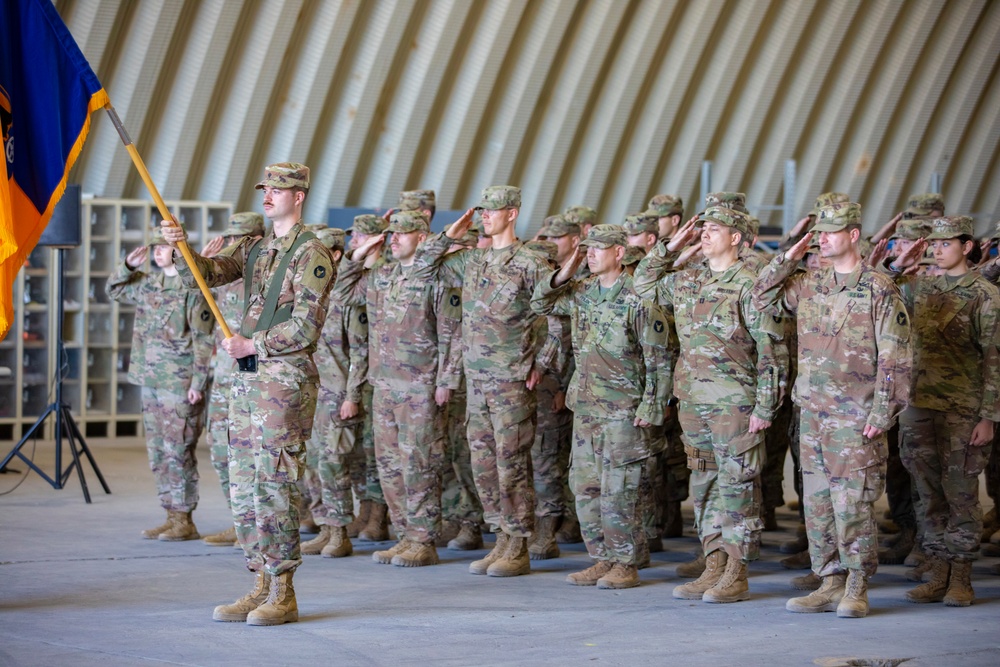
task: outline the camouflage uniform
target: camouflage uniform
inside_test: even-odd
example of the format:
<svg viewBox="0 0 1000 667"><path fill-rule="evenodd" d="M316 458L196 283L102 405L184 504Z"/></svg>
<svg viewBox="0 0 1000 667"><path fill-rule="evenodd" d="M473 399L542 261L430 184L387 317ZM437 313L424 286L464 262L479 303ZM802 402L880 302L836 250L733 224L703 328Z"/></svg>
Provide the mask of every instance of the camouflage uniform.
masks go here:
<svg viewBox="0 0 1000 667"><path fill-rule="evenodd" d="M671 384L668 321L655 305L636 296L630 276L623 272L612 286L603 291L597 278L570 281L556 288L550 286L555 273L535 286L531 307L539 314L555 314L572 318L572 334L578 362L567 393L567 406L574 412L572 460L570 474L582 533L592 559L636 566L637 544L645 542L639 510L639 487L645 462L663 442L650 439L647 429L633 425L636 418L660 426ZM607 248L625 244L624 229L613 225L595 225L583 244Z"/></svg>
<svg viewBox="0 0 1000 667"><path fill-rule="evenodd" d="M189 513L196 508L199 499L197 462L195 448L203 427L204 398L197 404L189 403L187 393L190 388L205 393L208 381L214 319L200 290L184 288L178 276L168 276L161 271L151 274L128 267L124 262L108 280L107 293L114 300L136 304L130 362L127 378L130 383L142 386L143 415L149 461L161 505L165 510Z"/></svg>
<svg viewBox="0 0 1000 667"><path fill-rule="evenodd" d="M781 253L762 271L753 288L753 305L770 315L781 315L781 305L796 315L798 336L798 372L792 398L801 409L801 445L806 525L813 571L822 577L860 570L869 577L877 570L876 531L873 505L884 491L887 448L885 433L872 440L863 437L865 424L887 431L907 400L910 371L909 321L898 291L889 278L861 263L849 274L838 277L832 268L795 274L797 266ZM820 209L820 223L816 231L835 231L860 222L860 207L855 204L839 204Z"/></svg>

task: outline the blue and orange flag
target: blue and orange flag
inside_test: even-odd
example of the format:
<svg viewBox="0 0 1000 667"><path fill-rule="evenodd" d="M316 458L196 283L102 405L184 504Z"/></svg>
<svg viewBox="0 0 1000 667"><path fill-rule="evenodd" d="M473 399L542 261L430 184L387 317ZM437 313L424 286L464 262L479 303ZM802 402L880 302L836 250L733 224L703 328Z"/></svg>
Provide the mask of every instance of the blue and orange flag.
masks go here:
<svg viewBox="0 0 1000 667"><path fill-rule="evenodd" d="M108 104L108 96L50 0L3 0L0 4L0 128L5 159L0 174L0 236L0 339L6 336L12 322L12 290L16 275L50 220L54 207L64 192L69 172L80 153L90 128L90 114Z"/></svg>

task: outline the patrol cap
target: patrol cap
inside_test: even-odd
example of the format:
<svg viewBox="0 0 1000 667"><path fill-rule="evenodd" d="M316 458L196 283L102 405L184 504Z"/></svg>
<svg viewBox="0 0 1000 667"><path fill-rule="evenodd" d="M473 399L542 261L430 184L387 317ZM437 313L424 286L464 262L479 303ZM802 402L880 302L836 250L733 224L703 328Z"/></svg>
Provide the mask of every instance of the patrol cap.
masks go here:
<svg viewBox="0 0 1000 667"><path fill-rule="evenodd" d="M739 232L746 238L748 229L748 216L743 212L733 209L720 206L709 206L699 217L699 222L702 223L709 221L734 229Z"/></svg>
<svg viewBox="0 0 1000 667"><path fill-rule="evenodd" d="M590 230L585 240L581 241L580 246L591 246L604 249L617 245L627 247L627 241L625 229L619 225L603 224L599 225L594 225Z"/></svg>
<svg viewBox="0 0 1000 667"><path fill-rule="evenodd" d="M929 216L935 211L939 212L943 215L945 211L945 205L942 195L938 193L924 193L910 196L904 214L912 216Z"/></svg>
<svg viewBox="0 0 1000 667"><path fill-rule="evenodd" d="M750 237L758 236L760 227L760 220L756 217L748 214L748 232ZM747 241L752 241L752 238L748 238Z"/></svg>
<svg viewBox="0 0 1000 667"><path fill-rule="evenodd" d="M818 216L821 208L835 204L848 203L850 202L850 198L848 194L839 192L828 192L820 195L815 201L814 208L809 215Z"/></svg>
<svg viewBox="0 0 1000 667"><path fill-rule="evenodd" d="M420 210L436 210L436 199L434 190L413 190L411 191L404 191L400 193L398 205L398 209L403 211Z"/></svg>
<svg viewBox="0 0 1000 667"><path fill-rule="evenodd" d="M229 219L229 226L221 235L225 237L263 236L265 224L263 215L255 212L241 212L232 215Z"/></svg>
<svg viewBox="0 0 1000 667"><path fill-rule="evenodd" d="M333 228L321 224L319 225L309 225L308 228L315 233L319 241L326 247L331 250L344 250L346 243L346 235L345 231L339 228Z"/></svg>
<svg viewBox="0 0 1000 667"><path fill-rule="evenodd" d="M521 204L521 191L519 187L504 185L499 186L490 186L482 190L481 201L474 207L478 209L495 210L499 210L507 208L520 208Z"/></svg>
<svg viewBox="0 0 1000 667"><path fill-rule="evenodd" d="M719 206L747 214L746 203L746 194L737 192L713 192L706 195L705 204L706 208Z"/></svg>
<svg viewBox="0 0 1000 667"><path fill-rule="evenodd" d="M546 257L550 263L555 263L558 251L558 246L554 243L550 241L530 241L524 246L539 253Z"/></svg>
<svg viewBox="0 0 1000 667"><path fill-rule="evenodd" d="M923 217L916 217L918 218L907 219L899 221L892 236L890 236L890 240L916 240L925 238L932 230L933 225L930 219Z"/></svg>
<svg viewBox="0 0 1000 667"><path fill-rule="evenodd" d="M167 241L164 239L161 226L157 225L150 228L150 239L149 240L146 245L149 249L159 245L169 245Z"/></svg>
<svg viewBox="0 0 1000 667"><path fill-rule="evenodd" d="M648 202L647 209L642 215L653 217L665 217L675 215L683 215L683 200L678 196L667 194L659 194L652 197Z"/></svg>
<svg viewBox="0 0 1000 667"><path fill-rule="evenodd" d="M421 232L429 232L429 217L423 210L414 210L412 211L399 211L395 212L390 216L389 225L387 231L398 233Z"/></svg>
<svg viewBox="0 0 1000 667"><path fill-rule="evenodd" d="M549 216L544 219L542 227L539 232L539 236L554 237L562 237L568 235L581 235L581 230L580 225L567 219L564 215L558 215Z"/></svg>
<svg viewBox="0 0 1000 667"><path fill-rule="evenodd" d="M569 207L563 212L563 216L569 221L575 223L581 228L586 225L592 225L596 223L597 219L597 212L592 208L579 205Z"/></svg>
<svg viewBox="0 0 1000 667"><path fill-rule="evenodd" d="M645 257L646 252L643 248L636 246L630 246L632 245L626 247L626 251L622 261L622 266L628 266L637 264Z"/></svg>
<svg viewBox="0 0 1000 667"><path fill-rule="evenodd" d="M658 218L649 216L642 214L627 215L623 226L627 235L636 235L644 233L649 233L658 234L659 229L658 222Z"/></svg>
<svg viewBox="0 0 1000 667"><path fill-rule="evenodd" d="M817 222L810 231L815 232L838 232L844 230L850 225L861 225L861 206L856 203L850 202L848 203L837 203L822 207L818 211L818 218Z"/></svg>
<svg viewBox="0 0 1000 667"><path fill-rule="evenodd" d="M308 191L310 184L310 169L304 164L288 162L271 164L266 167L264 179L255 185L255 189L262 189L268 186L281 189L288 189L296 187Z"/></svg>
<svg viewBox="0 0 1000 667"><path fill-rule="evenodd" d="M968 216L946 216L940 218L934 219L932 232L925 238L928 240L957 238L961 236L974 236L974 227L972 218Z"/></svg>
<svg viewBox="0 0 1000 667"><path fill-rule="evenodd" d="M473 227L466 231L466 232L461 238L452 241L452 243L468 247L474 247L477 245L479 236L479 231ZM444 226L444 232L448 232L454 223Z"/></svg>
<svg viewBox="0 0 1000 667"><path fill-rule="evenodd" d="M363 214L355 217L353 221L353 227L350 229L351 233L358 233L368 235L375 235L383 233L389 224L382 217L372 214Z"/></svg>

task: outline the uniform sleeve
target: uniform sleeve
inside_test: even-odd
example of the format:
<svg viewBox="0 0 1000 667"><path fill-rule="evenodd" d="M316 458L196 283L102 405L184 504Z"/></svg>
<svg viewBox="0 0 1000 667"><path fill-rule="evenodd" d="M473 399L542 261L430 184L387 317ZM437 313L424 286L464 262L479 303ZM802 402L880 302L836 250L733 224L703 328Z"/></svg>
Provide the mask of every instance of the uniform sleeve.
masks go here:
<svg viewBox="0 0 1000 667"><path fill-rule="evenodd" d="M783 253L779 253L773 260L762 269L751 291L754 307L767 314L782 316L783 309L795 314L801 290L801 282L805 279L805 274L791 276L797 267L797 262L786 260Z"/></svg>
<svg viewBox="0 0 1000 667"><path fill-rule="evenodd" d="M997 285L1000 281L1000 257L999 257L988 263L980 270L980 274L992 284Z"/></svg>
<svg viewBox="0 0 1000 667"><path fill-rule="evenodd" d="M670 323L665 313L657 306L649 300L643 300L635 311L636 315L634 323L635 329L639 336L646 373L646 380L642 400L636 412L636 417L656 425L663 425L667 402L672 392L672 366L669 348L669 339Z"/></svg>
<svg viewBox="0 0 1000 667"><path fill-rule="evenodd" d="M350 307L365 307L367 298L368 276L370 271L365 269L364 260L354 261L350 259L349 254L345 254L340 262L335 282L332 289L330 298L332 302L345 308Z"/></svg>
<svg viewBox="0 0 1000 667"><path fill-rule="evenodd" d="M435 312L437 328L438 352L438 363L436 381L436 387L458 390L461 385L463 359L461 342L462 308L461 290L457 288L444 288L438 285L435 289Z"/></svg>
<svg viewBox="0 0 1000 667"><path fill-rule="evenodd" d="M106 292L109 298L119 302L135 304L140 300L144 283L149 274L135 269L129 269L123 260L120 266L108 279L106 286Z"/></svg>
<svg viewBox="0 0 1000 667"><path fill-rule="evenodd" d="M575 289L577 282L572 279L557 287L551 285L559 271L552 271L535 284L531 299L531 308L537 314L545 316L552 315L563 317L571 317L575 298Z"/></svg>
<svg viewBox="0 0 1000 667"><path fill-rule="evenodd" d="M572 357L571 328L571 320L567 317L551 315L547 317L547 336L553 343L552 347L555 353L551 361L547 366L549 374L559 382L561 388L564 392L569 385Z"/></svg>
<svg viewBox="0 0 1000 667"><path fill-rule="evenodd" d="M998 292L994 289L982 299L976 321L976 332L982 354L982 395L979 413L980 418L995 422L1000 422L1000 346L998 320L997 314L1000 303Z"/></svg>
<svg viewBox="0 0 1000 667"><path fill-rule="evenodd" d="M419 245L415 254L414 265L419 269L426 266L436 266L436 278L440 284L450 287L462 287L464 280L465 265L476 250L460 250L454 253L446 254L453 241L443 233L438 233L428 237L424 242Z"/></svg>
<svg viewBox="0 0 1000 667"><path fill-rule="evenodd" d="M873 299L873 313L877 355L877 374L873 405L867 421L868 424L884 431L891 427L900 411L905 408L909 400L911 365L910 321L904 304L896 289L890 284L888 289Z"/></svg>
<svg viewBox="0 0 1000 667"><path fill-rule="evenodd" d="M661 240L638 264L633 275L633 286L638 295L659 305L663 305L672 295L663 293L672 287L672 283L662 281L670 272L679 253L672 253L666 249L666 244Z"/></svg>
<svg viewBox="0 0 1000 667"><path fill-rule="evenodd" d="M215 320L206 300L200 291L190 290L187 301L187 319L192 338L192 343L194 355L194 367L192 373L191 388L204 393L208 385L208 380L211 374L211 361L214 348L214 337L213 333Z"/></svg>
<svg viewBox="0 0 1000 667"><path fill-rule="evenodd" d="M348 374L345 400L360 404L362 400L362 389L368 374L368 323L366 307L349 307L344 310L347 321L347 336L349 351L350 368Z"/></svg>
<svg viewBox="0 0 1000 667"><path fill-rule="evenodd" d="M783 339L784 320L782 316L765 314L753 307L749 291L741 299L741 307L748 332L755 342L757 355L757 381L753 415L764 421L772 422L775 413L783 398L789 371L789 354L787 344Z"/></svg>

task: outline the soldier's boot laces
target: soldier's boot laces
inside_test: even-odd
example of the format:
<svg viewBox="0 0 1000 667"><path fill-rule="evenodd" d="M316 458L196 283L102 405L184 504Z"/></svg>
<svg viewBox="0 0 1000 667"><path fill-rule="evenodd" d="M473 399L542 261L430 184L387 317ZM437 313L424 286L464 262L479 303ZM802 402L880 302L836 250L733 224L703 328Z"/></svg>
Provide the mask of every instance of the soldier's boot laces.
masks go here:
<svg viewBox="0 0 1000 667"><path fill-rule="evenodd" d="M559 557L560 553L559 547L555 540L555 531L559 516L544 516L538 518L536 522L536 532L533 540L529 546L529 556L531 560L545 560Z"/></svg>
<svg viewBox="0 0 1000 667"><path fill-rule="evenodd" d="M806 596L789 599L786 603L786 610L796 613L815 613L836 611L839 604L845 595L846 590L847 574L841 573L822 577L822 582L818 589Z"/></svg>
<svg viewBox="0 0 1000 667"><path fill-rule="evenodd" d="M695 560L684 563L677 566L676 571L677 576L687 578L695 578L699 577L704 573L706 565L706 558L702 550Z"/></svg>
<svg viewBox="0 0 1000 667"><path fill-rule="evenodd" d="M794 589L802 591L812 591L816 590L822 585L823 579L811 571L807 574L792 578L791 585Z"/></svg>
<svg viewBox="0 0 1000 667"><path fill-rule="evenodd" d="M230 604L216 606L213 613L213 621L232 622L245 622L249 613L265 602L269 594L270 578L268 574L262 570L255 573L256 577L254 587L251 592Z"/></svg>
<svg viewBox="0 0 1000 667"><path fill-rule="evenodd" d="M351 538L357 537L362 529L366 526L369 519L372 507L374 503L370 500L361 500L358 512L355 517L347 526L347 536Z"/></svg>
<svg viewBox="0 0 1000 667"><path fill-rule="evenodd" d="M141 536L145 539L157 539L159 535L171 527L171 513L168 509L166 522L156 527L141 531Z"/></svg>
<svg viewBox="0 0 1000 667"><path fill-rule="evenodd" d="M747 564L740 559L728 558L725 571L721 579L711 588L704 592L702 600L708 603L731 603L748 600L750 596L747 575Z"/></svg>
<svg viewBox="0 0 1000 667"><path fill-rule="evenodd" d="M411 542L408 549L394 556L391 561L392 565L400 567L421 567L439 564L440 562L436 547L433 543L423 543Z"/></svg>
<svg viewBox="0 0 1000 667"><path fill-rule="evenodd" d="M598 580L611 570L613 563L609 561L598 561L590 567L581 571L567 575L566 580L570 584L578 586L592 586L597 584Z"/></svg>
<svg viewBox="0 0 1000 667"><path fill-rule="evenodd" d="M705 592L717 584L723 577L728 561L728 556L725 551L718 549L709 554L705 560L706 566L704 572L694 581L674 587L672 594L674 598L690 600L701 600Z"/></svg>
<svg viewBox="0 0 1000 667"><path fill-rule="evenodd" d="M477 560L470 563L469 570L471 574L480 575L486 575L490 566L501 558L508 547L509 536L505 533L501 531L496 533L496 542L494 548L482 559Z"/></svg>
<svg viewBox="0 0 1000 667"><path fill-rule="evenodd" d="M915 544L916 532L915 527L902 527L899 531L891 546L879 550L879 554L878 559L880 564L901 564L913 548Z"/></svg>
<svg viewBox="0 0 1000 667"><path fill-rule="evenodd" d="M796 529L796 537L790 540L785 541L779 545L779 552L787 554L798 554L808 549L808 541L804 524L799 523Z"/></svg>
<svg viewBox="0 0 1000 667"><path fill-rule="evenodd" d="M407 550L410 546L410 541L404 536L390 549L373 552L372 556L374 563L385 564L391 564L394 557L399 554Z"/></svg>
<svg viewBox="0 0 1000 667"><path fill-rule="evenodd" d="M811 569L811 559L808 551L806 550L784 558L778 562L785 568L794 570L799 569Z"/></svg>
<svg viewBox="0 0 1000 667"><path fill-rule="evenodd" d="M388 520L387 516L388 512L387 505L379 503L373 503L370 512L368 521L364 529L359 532L358 539L362 541L374 542L385 541L389 539L388 524Z"/></svg>
<svg viewBox="0 0 1000 667"><path fill-rule="evenodd" d="M622 589L635 587L640 584L637 565L619 563L615 562L609 571L596 582L597 589Z"/></svg>
<svg viewBox="0 0 1000 667"><path fill-rule="evenodd" d="M247 625L269 626L298 621L298 610L292 581L293 571L287 571L271 577L267 600L247 615Z"/></svg>
<svg viewBox="0 0 1000 667"><path fill-rule="evenodd" d="M946 595L943 600L945 605L951 607L968 607L974 602L974 592L971 583L971 571L972 565L971 561L953 561L951 565L950 578Z"/></svg>
<svg viewBox="0 0 1000 667"><path fill-rule="evenodd" d="M870 610L867 592L867 577L864 571L851 569L848 573L845 593L837 607L837 617L842 618L862 618L867 616Z"/></svg>
<svg viewBox="0 0 1000 667"><path fill-rule="evenodd" d="M493 577L510 577L530 574L530 560L527 543L528 537L509 536L507 548L501 557L489 566L487 570L487 575Z"/></svg>
<svg viewBox="0 0 1000 667"><path fill-rule="evenodd" d="M302 543L300 548L303 555L319 555L328 543L330 538L331 531L331 527L327 525L322 525L316 537Z"/></svg>
<svg viewBox="0 0 1000 667"><path fill-rule="evenodd" d="M160 533L157 537L161 541L183 541L200 539L200 535L191 517L191 512L186 512L170 511L171 520L171 524L168 529Z"/></svg>
<svg viewBox="0 0 1000 667"><path fill-rule="evenodd" d="M926 603L941 602L947 593L950 570L949 562L937 557L928 558L929 570L931 574L929 581L907 592L905 596L908 601L916 603Z"/></svg>
<svg viewBox="0 0 1000 667"><path fill-rule="evenodd" d="M209 535L203 538L203 542L210 546L219 546L223 547L228 546L233 546L237 541L235 527L230 527L227 529L215 534Z"/></svg>
<svg viewBox="0 0 1000 667"><path fill-rule="evenodd" d="M476 550L483 548L483 540L480 528L477 523L463 522L458 535L447 544L448 549L465 551Z"/></svg>
<svg viewBox="0 0 1000 667"><path fill-rule="evenodd" d="M662 535L663 538L675 538L683 536L683 532L684 524L680 501L668 501L665 505L665 512L664 529Z"/></svg>
<svg viewBox="0 0 1000 667"><path fill-rule="evenodd" d="M574 512L570 510L563 515L561 524L559 530L556 532L555 539L558 544L575 544L583 541L579 522Z"/></svg>
<svg viewBox="0 0 1000 667"><path fill-rule="evenodd" d="M353 544L348 536L346 527L338 527L334 526L330 528L330 537L328 543L323 548L321 552L322 556L328 558L339 558L349 556L353 554Z"/></svg>

